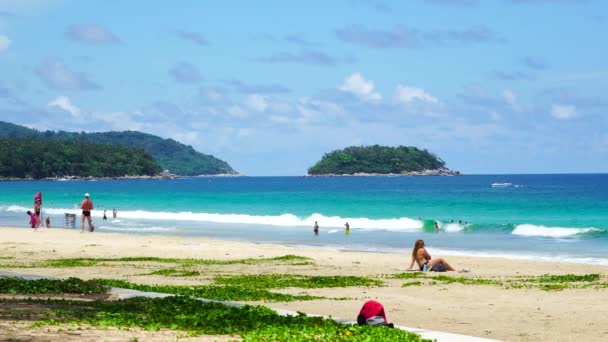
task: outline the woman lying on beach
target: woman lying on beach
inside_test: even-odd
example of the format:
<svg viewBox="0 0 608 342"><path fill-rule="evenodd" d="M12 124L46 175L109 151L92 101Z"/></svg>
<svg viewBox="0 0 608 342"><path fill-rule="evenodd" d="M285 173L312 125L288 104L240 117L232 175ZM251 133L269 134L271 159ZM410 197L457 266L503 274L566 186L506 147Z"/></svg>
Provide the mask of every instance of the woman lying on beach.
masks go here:
<svg viewBox="0 0 608 342"><path fill-rule="evenodd" d="M454 271L451 265L448 264L443 258L439 258L431 259L430 254L426 251L424 241L422 240L417 240L415 243L412 254L411 262L408 269L412 269L413 265L415 261L417 262L420 270L423 271L425 264L430 271L432 268L439 269L443 268L448 271Z"/></svg>

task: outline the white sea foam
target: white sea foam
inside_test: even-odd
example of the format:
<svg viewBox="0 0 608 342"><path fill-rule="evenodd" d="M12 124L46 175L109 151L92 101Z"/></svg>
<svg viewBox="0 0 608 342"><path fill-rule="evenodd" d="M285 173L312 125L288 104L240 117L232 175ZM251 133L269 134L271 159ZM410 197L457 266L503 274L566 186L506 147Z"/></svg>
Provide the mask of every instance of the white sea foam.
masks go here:
<svg viewBox="0 0 608 342"><path fill-rule="evenodd" d="M590 232L595 231L599 231L599 229L590 227L590 228L559 227L548 227L540 225L526 224L520 224L513 230L511 234L523 236L531 236L552 237L559 238L570 237L574 236L578 234Z"/></svg>
<svg viewBox="0 0 608 342"><path fill-rule="evenodd" d="M608 266L608 258L587 257L583 257L568 255L534 254L529 254L518 252L512 252L486 251L482 252L470 251L457 251L448 249L434 248L430 247L430 252L434 255L461 256L469 256L485 258L501 258L519 260L528 260L550 262L566 262L582 264L604 265Z"/></svg>
<svg viewBox="0 0 608 342"><path fill-rule="evenodd" d="M447 223L443 224L440 224L440 228L446 231L447 232L459 232L464 230L465 226L461 224L455 223Z"/></svg>
<svg viewBox="0 0 608 342"><path fill-rule="evenodd" d="M104 231L127 232L162 232L175 231L178 230L174 227L119 227L105 226L101 226L100 225L99 230Z"/></svg>
<svg viewBox="0 0 608 342"><path fill-rule="evenodd" d="M423 225L422 221L408 218L380 219L358 218L347 218L336 216L325 216L321 214L313 214L305 218L300 218L293 214L269 215L228 214L212 213L184 212L160 212L136 210L132 211L121 210L119 214L121 219L142 220L189 221L241 224L253 224L294 227L301 226L313 226L316 220L322 228L343 228L346 221L352 229L380 229L398 231L418 231L422 229ZM52 215L62 215L66 213L80 214L80 210L72 208L45 208L42 212ZM0 209L12 212L24 212L31 209L20 206L8 206ZM91 214L94 217L103 217L103 210L93 210Z"/></svg>

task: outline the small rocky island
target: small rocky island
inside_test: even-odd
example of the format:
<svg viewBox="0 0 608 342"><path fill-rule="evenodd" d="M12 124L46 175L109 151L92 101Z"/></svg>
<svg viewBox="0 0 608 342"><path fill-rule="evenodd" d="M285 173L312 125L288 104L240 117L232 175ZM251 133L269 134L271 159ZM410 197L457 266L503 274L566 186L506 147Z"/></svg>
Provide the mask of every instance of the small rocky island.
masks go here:
<svg viewBox="0 0 608 342"><path fill-rule="evenodd" d="M460 175L459 171L452 170L445 167L445 162L426 149L422 150L412 146L401 146L393 147L374 145L372 146L354 146L328 153L318 162L308 170L308 176L449 176Z"/></svg>

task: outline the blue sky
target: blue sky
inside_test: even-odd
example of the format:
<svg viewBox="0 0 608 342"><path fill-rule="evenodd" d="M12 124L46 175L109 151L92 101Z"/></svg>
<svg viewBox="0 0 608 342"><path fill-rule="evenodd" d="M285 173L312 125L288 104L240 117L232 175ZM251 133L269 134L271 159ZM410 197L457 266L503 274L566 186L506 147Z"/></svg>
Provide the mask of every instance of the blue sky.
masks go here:
<svg viewBox="0 0 608 342"><path fill-rule="evenodd" d="M0 119L42 130L92 131L137 130L173 139L228 161L236 170L249 175L301 175L326 152L353 145L411 145L428 149L444 159L449 167L467 173L527 173L608 172L608 2L599 0L465 0L226 1L0 0Z"/></svg>

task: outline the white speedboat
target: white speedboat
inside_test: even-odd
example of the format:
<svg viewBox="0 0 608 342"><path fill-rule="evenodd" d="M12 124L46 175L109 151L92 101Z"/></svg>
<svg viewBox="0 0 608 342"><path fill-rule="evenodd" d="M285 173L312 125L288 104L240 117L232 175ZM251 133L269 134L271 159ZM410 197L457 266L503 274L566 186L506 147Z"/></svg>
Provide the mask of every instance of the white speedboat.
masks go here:
<svg viewBox="0 0 608 342"><path fill-rule="evenodd" d="M510 183L493 183L492 182L491 187L496 188L510 187L514 184Z"/></svg>

